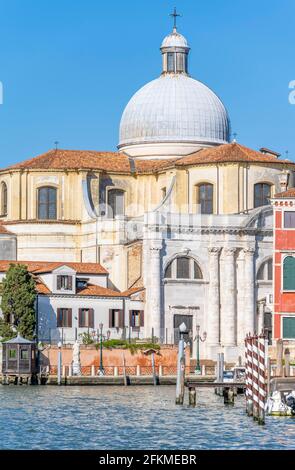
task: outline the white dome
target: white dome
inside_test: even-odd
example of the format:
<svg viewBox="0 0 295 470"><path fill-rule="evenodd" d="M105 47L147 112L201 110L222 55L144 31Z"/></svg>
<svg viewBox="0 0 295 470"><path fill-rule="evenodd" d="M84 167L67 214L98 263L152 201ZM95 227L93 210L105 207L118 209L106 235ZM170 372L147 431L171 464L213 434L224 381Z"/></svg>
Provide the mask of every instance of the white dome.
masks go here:
<svg viewBox="0 0 295 470"><path fill-rule="evenodd" d="M120 141L119 146L120 150L128 152L132 155L145 155L149 152L160 156L169 154L173 155L189 153L202 147L227 143L229 140L230 126L228 114L220 99L204 84L191 78L185 74L171 74L167 73L152 81L139 90L131 99L127 105L122 116L120 127ZM171 146L165 147L165 143L174 143L175 151L171 151ZM154 152L149 144L153 144L158 148Z"/></svg>
<svg viewBox="0 0 295 470"><path fill-rule="evenodd" d="M186 38L175 30L172 33L165 37L162 43L161 48L172 47L176 47L187 48L189 47Z"/></svg>

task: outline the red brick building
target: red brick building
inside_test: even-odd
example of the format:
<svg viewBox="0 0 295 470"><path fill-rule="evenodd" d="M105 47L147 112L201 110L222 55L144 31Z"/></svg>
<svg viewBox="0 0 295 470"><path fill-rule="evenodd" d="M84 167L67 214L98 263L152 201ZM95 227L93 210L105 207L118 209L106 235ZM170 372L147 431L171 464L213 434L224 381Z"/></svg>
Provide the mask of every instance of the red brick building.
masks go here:
<svg viewBox="0 0 295 470"><path fill-rule="evenodd" d="M273 334L274 339L295 340L295 187L283 192L275 195L272 201L274 208L274 303Z"/></svg>

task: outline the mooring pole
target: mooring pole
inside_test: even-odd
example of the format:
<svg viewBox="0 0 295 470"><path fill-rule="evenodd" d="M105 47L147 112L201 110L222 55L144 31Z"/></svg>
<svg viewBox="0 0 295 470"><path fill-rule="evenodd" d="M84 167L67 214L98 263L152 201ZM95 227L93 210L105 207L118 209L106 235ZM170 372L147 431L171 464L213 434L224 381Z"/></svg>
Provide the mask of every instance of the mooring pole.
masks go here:
<svg viewBox="0 0 295 470"><path fill-rule="evenodd" d="M282 339L278 339L276 345L276 363L277 361L276 375L280 377L283 377L283 341Z"/></svg>
<svg viewBox="0 0 295 470"><path fill-rule="evenodd" d="M285 375L286 377L290 377L290 351L287 347L284 352L285 366Z"/></svg>
<svg viewBox="0 0 295 470"><path fill-rule="evenodd" d="M61 385L62 367L62 354L61 349L62 345L60 341L58 344L58 362L57 367L57 381L58 385Z"/></svg>
<svg viewBox="0 0 295 470"><path fill-rule="evenodd" d="M185 369L184 346L184 340L183 336L186 331L186 326L184 323L180 325L179 329L180 333L180 337L178 350L177 373L176 396L176 404L183 405L184 399L184 389Z"/></svg>
<svg viewBox="0 0 295 470"><path fill-rule="evenodd" d="M189 389L189 404L191 407L195 407L196 405L196 388L192 386L190 386Z"/></svg>

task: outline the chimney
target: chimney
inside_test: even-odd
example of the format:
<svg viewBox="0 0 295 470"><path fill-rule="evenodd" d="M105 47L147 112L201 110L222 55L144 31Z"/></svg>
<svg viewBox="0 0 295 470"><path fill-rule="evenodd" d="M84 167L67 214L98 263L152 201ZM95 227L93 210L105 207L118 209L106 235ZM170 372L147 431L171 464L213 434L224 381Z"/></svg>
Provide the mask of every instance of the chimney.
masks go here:
<svg viewBox="0 0 295 470"><path fill-rule="evenodd" d="M274 157L278 158L282 155L279 153L274 151L267 148L263 148L265 147L261 148L260 147L260 152L263 154Z"/></svg>
<svg viewBox="0 0 295 470"><path fill-rule="evenodd" d="M288 171L284 170L279 176L279 180L281 191L281 192L285 192L288 188L288 182L290 173Z"/></svg>

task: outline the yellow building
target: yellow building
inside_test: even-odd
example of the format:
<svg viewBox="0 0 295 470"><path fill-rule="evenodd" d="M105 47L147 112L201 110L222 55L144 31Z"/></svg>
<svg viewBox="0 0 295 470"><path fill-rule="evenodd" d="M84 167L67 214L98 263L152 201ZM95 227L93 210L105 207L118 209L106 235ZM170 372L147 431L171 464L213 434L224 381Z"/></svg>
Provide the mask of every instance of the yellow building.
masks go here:
<svg viewBox="0 0 295 470"><path fill-rule="evenodd" d="M110 286L122 290L141 285L146 286L147 336L153 327L160 339L174 340L174 330L185 316L192 330L198 322L209 333L204 352L210 358L221 344L236 355L244 333L263 325L263 319L256 319L256 300L271 292L271 279L256 277L272 254L272 229L267 217L271 217L270 197L294 183L295 163L279 158L279 154L266 149L255 151L230 140L230 122L226 109L214 92L188 74L189 47L185 38L174 29L162 42L163 68L161 76L147 84L132 97L121 118L119 152L80 151L55 149L0 171L0 258L35 261L100 262L110 273ZM248 299L242 297L245 269L248 274L247 282L252 293L245 288ZM241 311L247 299L248 322L244 321ZM220 270L224 268L229 277L223 287ZM224 330L225 321L230 323L230 332ZM245 262L250 249L250 266ZM229 302L224 292L231 293L232 298Z"/></svg>

